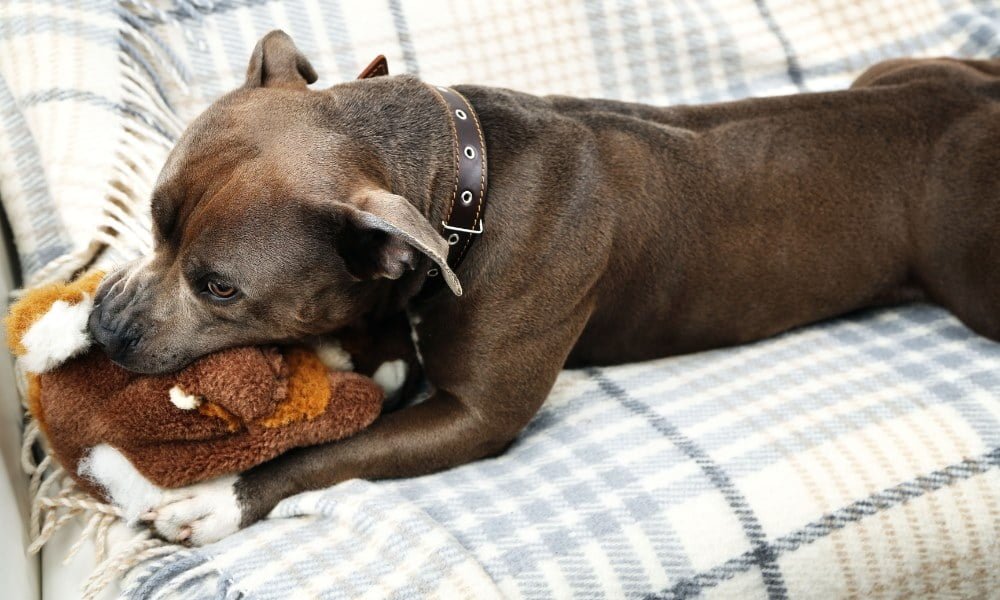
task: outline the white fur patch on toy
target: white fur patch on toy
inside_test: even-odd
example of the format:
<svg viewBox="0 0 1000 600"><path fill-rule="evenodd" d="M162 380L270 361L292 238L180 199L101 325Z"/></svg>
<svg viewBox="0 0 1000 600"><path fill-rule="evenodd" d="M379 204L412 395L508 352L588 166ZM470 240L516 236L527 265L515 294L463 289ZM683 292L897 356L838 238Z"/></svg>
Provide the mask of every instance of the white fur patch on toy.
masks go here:
<svg viewBox="0 0 1000 600"><path fill-rule="evenodd" d="M192 410L198 408L202 402L202 398L197 396L186 393L180 386L174 385L169 391L170 401L178 408L184 410Z"/></svg>
<svg viewBox="0 0 1000 600"><path fill-rule="evenodd" d="M234 486L238 477L230 475L182 488L162 489L146 479L121 452L105 443L92 448L79 464L79 473L101 487L114 505L122 509L129 526L139 521L150 521L159 534L170 541L179 542L186 541L199 545L216 541L238 530L242 517Z"/></svg>
<svg viewBox="0 0 1000 600"><path fill-rule="evenodd" d="M353 371L354 368L351 356L348 352L344 350L338 340L332 341L325 341L315 345L315 351L320 360L327 369L334 371Z"/></svg>
<svg viewBox="0 0 1000 600"><path fill-rule="evenodd" d="M382 363L372 376L373 381L381 387L387 396L391 396L397 392L405 382L407 374L407 365L405 361L401 359L394 360Z"/></svg>
<svg viewBox="0 0 1000 600"><path fill-rule="evenodd" d="M135 523L141 515L160 504L164 491L144 477L121 452L107 444L100 444L92 449L80 462L78 468L79 474L94 482L103 489L113 504L121 508L129 525Z"/></svg>
<svg viewBox="0 0 1000 600"><path fill-rule="evenodd" d="M37 373L43 373L55 367L88 348L91 342L87 325L93 306L93 298L86 294L80 302L72 304L62 300L56 301L46 313L27 330L21 341L25 351L20 360L27 371Z"/></svg>

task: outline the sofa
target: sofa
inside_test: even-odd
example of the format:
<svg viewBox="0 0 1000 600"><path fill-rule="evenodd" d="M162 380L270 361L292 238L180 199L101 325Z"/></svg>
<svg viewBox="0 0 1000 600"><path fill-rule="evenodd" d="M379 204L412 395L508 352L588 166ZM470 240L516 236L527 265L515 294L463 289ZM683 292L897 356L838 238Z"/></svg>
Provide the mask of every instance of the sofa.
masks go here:
<svg viewBox="0 0 1000 600"><path fill-rule="evenodd" d="M5 346L0 352L0 449L2 478L0 478L0 527L6 534L0 537L0 571L6 587L5 592L12 598L39 598L39 558L27 554L26 549L30 543L28 527L30 502L28 480L21 467L21 449L22 411L15 379L14 364ZM5 233L0 247L0 291L5 299L16 285L16 262L13 258L9 235L6 226L0 230Z"/></svg>
<svg viewBox="0 0 1000 600"><path fill-rule="evenodd" d="M506 454L426 477L378 482L354 480L285 500L264 521L205 548L170 546L123 526L106 506L71 509L72 489L47 513L54 524L39 555L31 554L33 492L21 465L45 460L42 443L23 456L19 437L25 430L11 357L0 356L3 478L0 482L0 573L6 598L27 598L572 597L716 598L1000 597L1000 345L980 338L939 307L917 304L852 314L745 346L635 364L564 372L540 412ZM898 56L1000 57L1000 7L988 0L691 0L506 2L278 0L47 0L0 3L0 198L4 211L0 290L7 299L16 287L64 278L87 266L108 266L150 252L148 196L160 165L182 129L211 100L240 83L254 41L273 27L287 30L322 75L317 87L353 78L376 54L385 53L393 73L409 72L437 84L473 82L531 91L675 104L843 88L871 62ZM57 498L62 481L55 481L40 497Z"/></svg>

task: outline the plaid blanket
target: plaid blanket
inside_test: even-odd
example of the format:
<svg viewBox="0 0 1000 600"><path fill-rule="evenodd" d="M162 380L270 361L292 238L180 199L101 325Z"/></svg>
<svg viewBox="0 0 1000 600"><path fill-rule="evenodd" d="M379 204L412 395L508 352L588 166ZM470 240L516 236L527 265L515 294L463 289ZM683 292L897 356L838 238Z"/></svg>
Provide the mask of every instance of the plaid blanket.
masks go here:
<svg viewBox="0 0 1000 600"><path fill-rule="evenodd" d="M915 306L859 314L749 346L627 366L564 372L541 412L510 450L500 457L423 478L372 483L355 481L285 500L269 519L212 546L175 552L131 570L123 583L123 597L633 597L744 597L991 596L1000 585L1000 346L979 338L938 308ZM217 95L238 84L255 39L275 26L290 32L328 83L353 77L377 53L386 53L395 72L412 72L436 84L471 82L549 93L609 97L667 104L841 88L873 61L904 55L1000 56L1000 7L990 0L831 0L465 1L176 0L172 2L49 0L0 4L0 194L12 226L25 273L35 282L61 276L85 264L114 262L149 249L147 196L157 169L183 125Z"/></svg>
<svg viewBox="0 0 1000 600"><path fill-rule="evenodd" d="M505 455L428 477L375 483L355 481L283 501L271 519L206 548L180 552L134 572L127 594L130 598L205 597L290 598L419 597L686 597L701 594L722 598L918 596L987 597L1000 587L1000 345L976 337L939 308L917 307L859 315L750 346L620 367L564 372L540 414Z"/></svg>

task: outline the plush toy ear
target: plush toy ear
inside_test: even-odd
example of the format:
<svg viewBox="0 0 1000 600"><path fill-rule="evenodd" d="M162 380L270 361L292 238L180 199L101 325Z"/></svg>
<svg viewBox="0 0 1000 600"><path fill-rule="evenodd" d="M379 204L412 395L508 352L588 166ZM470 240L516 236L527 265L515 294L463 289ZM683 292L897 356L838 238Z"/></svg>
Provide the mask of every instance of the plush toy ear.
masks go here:
<svg viewBox="0 0 1000 600"><path fill-rule="evenodd" d="M463 290L458 279L447 263L448 244L429 221L405 198L383 190L370 190L363 193L351 204L338 204L333 208L342 224L336 237L336 247L352 275L361 279L373 279L377 278L398 279L408 270L415 267L418 252L431 259L454 294L461 297Z"/></svg>
<svg viewBox="0 0 1000 600"><path fill-rule="evenodd" d="M203 402L218 405L244 422L253 420L272 412L279 401L286 393L287 378L280 375L282 358L276 349L268 347L244 346L216 352L200 358L176 374L176 383L169 391L170 401L180 409L198 409Z"/></svg>
<svg viewBox="0 0 1000 600"><path fill-rule="evenodd" d="M104 276L104 272L92 272L71 283L53 283L27 291L10 309L5 321L9 347L27 371L35 373L45 372L87 349L91 343L87 325L93 306L94 294L99 283Z"/></svg>
<svg viewBox="0 0 1000 600"><path fill-rule="evenodd" d="M307 85L315 82L318 78L314 69L307 59L297 48L289 35L280 30L274 30L265 35L255 46L248 65L244 88L267 87L280 87L292 89L306 89Z"/></svg>

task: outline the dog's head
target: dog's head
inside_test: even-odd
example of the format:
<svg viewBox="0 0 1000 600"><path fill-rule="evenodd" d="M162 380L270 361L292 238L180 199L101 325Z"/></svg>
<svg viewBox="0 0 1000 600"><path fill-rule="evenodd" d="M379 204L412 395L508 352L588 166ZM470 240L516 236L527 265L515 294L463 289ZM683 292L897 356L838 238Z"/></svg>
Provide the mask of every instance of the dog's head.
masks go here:
<svg viewBox="0 0 1000 600"><path fill-rule="evenodd" d="M191 124L172 151L158 179L152 198L155 244L154 255L124 266L107 277L98 292L89 331L114 361L131 370L148 373L170 372L205 354L225 347L289 340L330 331L360 318L410 269L435 263L455 293L462 293L457 280L446 264L447 243L415 205L392 190L391 166L359 132L338 130L336 88L320 93L306 87L317 79L315 71L285 33L272 31L254 49L243 86L218 100Z"/></svg>

